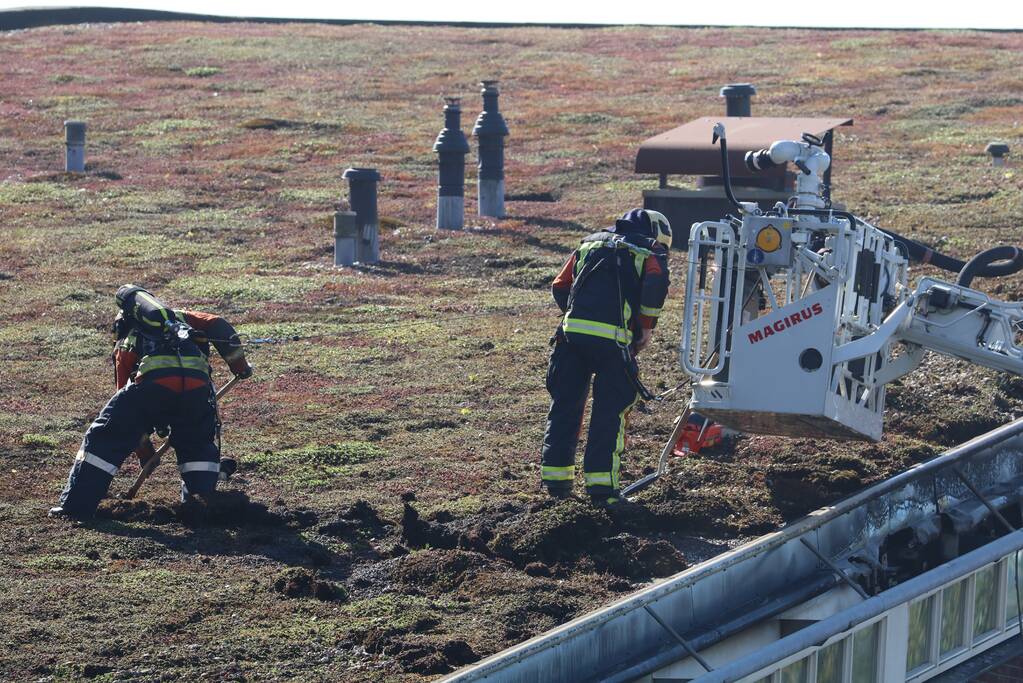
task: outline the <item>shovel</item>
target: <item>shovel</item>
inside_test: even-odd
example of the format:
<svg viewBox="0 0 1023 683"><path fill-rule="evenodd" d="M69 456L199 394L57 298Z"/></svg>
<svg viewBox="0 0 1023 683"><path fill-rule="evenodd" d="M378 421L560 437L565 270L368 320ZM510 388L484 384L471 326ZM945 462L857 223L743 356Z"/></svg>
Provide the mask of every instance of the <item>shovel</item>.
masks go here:
<svg viewBox="0 0 1023 683"><path fill-rule="evenodd" d="M691 406L687 406L681 415L675 420L674 427L668 440L661 452L656 471L643 477L621 490L622 497L627 497L645 489L666 473L670 456L679 437L683 432L692 412Z"/></svg>

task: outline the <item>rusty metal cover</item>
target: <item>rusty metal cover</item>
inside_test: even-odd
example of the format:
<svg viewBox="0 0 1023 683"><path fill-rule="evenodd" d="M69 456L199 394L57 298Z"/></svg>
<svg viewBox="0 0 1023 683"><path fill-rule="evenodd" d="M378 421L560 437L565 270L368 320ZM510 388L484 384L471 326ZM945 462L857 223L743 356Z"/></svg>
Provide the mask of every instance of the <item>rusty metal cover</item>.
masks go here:
<svg viewBox="0 0 1023 683"><path fill-rule="evenodd" d="M700 118L649 139L642 144L636 157L636 173L704 175L720 174L720 152L717 145L711 144L714 123L721 122L726 126L730 168L734 175L748 175L743 159L746 152L762 149L779 140L799 140L804 131L821 137L837 126L852 125L852 118L793 118L712 116ZM771 169L776 173L784 172L784 168Z"/></svg>

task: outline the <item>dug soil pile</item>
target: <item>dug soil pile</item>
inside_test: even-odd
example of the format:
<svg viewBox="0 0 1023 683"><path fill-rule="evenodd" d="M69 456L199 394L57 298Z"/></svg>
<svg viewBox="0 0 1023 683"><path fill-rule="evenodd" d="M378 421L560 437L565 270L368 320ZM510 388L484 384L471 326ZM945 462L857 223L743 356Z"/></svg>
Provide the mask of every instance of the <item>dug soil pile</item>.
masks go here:
<svg viewBox="0 0 1023 683"><path fill-rule="evenodd" d="M270 511L266 505L254 502L241 490L218 491L215 495L202 499L193 496L186 502L159 503L141 499L109 499L102 501L97 512L97 518L129 522L143 522L156 525L162 525L177 522L187 527L217 526L226 527L251 526L272 526L285 524L289 520L279 514ZM298 516L302 512L296 512L291 516Z"/></svg>

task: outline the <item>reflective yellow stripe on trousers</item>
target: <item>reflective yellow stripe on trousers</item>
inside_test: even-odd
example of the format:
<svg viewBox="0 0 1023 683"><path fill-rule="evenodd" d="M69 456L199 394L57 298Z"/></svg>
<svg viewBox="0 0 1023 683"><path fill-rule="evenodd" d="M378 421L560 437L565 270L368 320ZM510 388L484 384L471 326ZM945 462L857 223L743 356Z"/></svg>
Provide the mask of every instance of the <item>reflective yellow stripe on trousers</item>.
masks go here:
<svg viewBox="0 0 1023 683"><path fill-rule="evenodd" d="M554 466L542 465L541 479L545 481L572 481L574 478L575 465L565 466Z"/></svg>
<svg viewBox="0 0 1023 683"><path fill-rule="evenodd" d="M584 472L585 485L589 487L594 486L607 486L615 489L619 489L620 457L625 447L625 437L627 417L639 398L638 393L636 397L618 416L619 426L612 455L611 472Z"/></svg>
<svg viewBox="0 0 1023 683"><path fill-rule="evenodd" d="M639 399L638 391L635 398L619 415L619 429L612 458L612 468L611 472L612 486L615 490L619 488L620 457L625 448L625 443L627 416Z"/></svg>

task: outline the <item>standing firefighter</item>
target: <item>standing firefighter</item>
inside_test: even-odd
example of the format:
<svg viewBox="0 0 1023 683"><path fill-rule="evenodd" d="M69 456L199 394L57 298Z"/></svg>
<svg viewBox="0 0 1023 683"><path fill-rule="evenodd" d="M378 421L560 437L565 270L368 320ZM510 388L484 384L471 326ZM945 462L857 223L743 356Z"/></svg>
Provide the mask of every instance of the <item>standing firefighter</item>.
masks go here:
<svg viewBox="0 0 1023 683"><path fill-rule="evenodd" d="M593 383L593 404L583 464L585 487L595 505L618 503L620 458L625 446L627 414L642 395L635 355L649 344L669 286L667 259L672 230L665 216L655 211L636 209L625 214L613 227L586 237L554 281L551 292L565 316L554 337L546 381L552 399L542 450L542 481L551 495L563 498L571 493L575 469L575 455L591 379Z"/></svg>
<svg viewBox="0 0 1023 683"><path fill-rule="evenodd" d="M154 431L168 435L176 454L181 478L182 500L191 495L205 495L214 492L220 471L219 426L208 357L211 342L236 376L245 379L253 374L233 327L219 316L204 313L173 310L140 286L124 285L115 294L120 311L113 326L118 340L114 352L116 392L86 432L58 505L50 511L51 516L91 517L107 491L112 479L127 456L135 450L143 463L155 454L148 436Z"/></svg>

